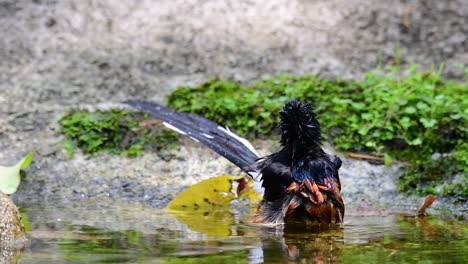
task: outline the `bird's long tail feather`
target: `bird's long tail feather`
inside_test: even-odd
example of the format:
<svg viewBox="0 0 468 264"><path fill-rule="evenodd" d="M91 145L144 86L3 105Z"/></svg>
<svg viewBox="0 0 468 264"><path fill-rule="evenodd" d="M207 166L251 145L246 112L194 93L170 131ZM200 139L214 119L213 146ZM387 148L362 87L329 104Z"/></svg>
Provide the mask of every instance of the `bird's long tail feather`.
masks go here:
<svg viewBox="0 0 468 264"><path fill-rule="evenodd" d="M151 115L156 118L161 120L165 126L181 134L188 136L197 141L207 146L242 169L250 175L255 178L258 173L250 167L258 160L259 156L248 140L237 135L228 129L224 128L213 122L195 114L176 112L170 109L152 102L140 100L128 100L123 102L124 103Z"/></svg>

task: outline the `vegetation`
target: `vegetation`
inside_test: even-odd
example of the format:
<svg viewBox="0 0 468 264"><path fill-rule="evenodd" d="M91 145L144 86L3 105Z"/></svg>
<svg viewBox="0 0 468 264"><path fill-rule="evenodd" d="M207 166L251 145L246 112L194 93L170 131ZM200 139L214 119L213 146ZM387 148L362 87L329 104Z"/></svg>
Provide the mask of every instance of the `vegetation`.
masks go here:
<svg viewBox="0 0 468 264"><path fill-rule="evenodd" d="M77 147L80 147L84 153L91 154L104 151L114 154L122 154L133 157L141 154L146 149L150 148L159 151L165 149L169 149L177 146L178 138L174 132L155 125L148 120L152 120L149 116L139 113L132 113L122 110L103 111L91 112L84 110L74 110L69 113L60 120L60 124L63 126L63 133L65 137L65 146L70 155L74 153Z"/></svg>
<svg viewBox="0 0 468 264"><path fill-rule="evenodd" d="M468 106L467 86L442 79L437 72L418 73L413 66L407 74L401 75L399 68L395 67L386 73L368 72L364 81L325 80L315 76L302 76L298 77L282 75L272 79L257 82L247 86L229 81L214 79L194 88L181 87L168 96L168 105L179 111L196 113L234 129L239 134L250 137L265 137L271 134L279 120L278 112L290 98L297 97L313 104L321 122L325 137L340 150L370 153L385 156L387 163L394 159L405 161L412 164L400 181L400 187L402 191L416 190L420 194L435 193L442 195L457 195L464 200L468 195L468 182L466 175L468 168L467 124ZM455 184L446 184L457 175L462 179Z"/></svg>
<svg viewBox="0 0 468 264"><path fill-rule="evenodd" d="M412 164L400 180L400 191L415 191L420 194L434 194L460 197L461 201L468 198L468 135L467 131L468 99L468 86L444 80L435 72L418 73L414 66L404 75L397 66L385 72L368 72L363 81L335 80L322 79L317 76L294 76L284 75L247 85L225 80L213 79L197 87L180 87L168 96L168 106L179 111L196 113L229 127L244 136L261 138L274 135L279 118L278 113L286 102L294 97L311 102L314 106L322 125L324 137L339 150L373 154L384 157L387 164L396 159ZM158 151L176 146L177 135L158 126L148 125L150 119L147 115L119 110L103 112L91 112L74 110L61 120L67 148L72 154L78 146L86 153L94 153L104 151L134 156L141 154L146 149L151 148Z"/></svg>

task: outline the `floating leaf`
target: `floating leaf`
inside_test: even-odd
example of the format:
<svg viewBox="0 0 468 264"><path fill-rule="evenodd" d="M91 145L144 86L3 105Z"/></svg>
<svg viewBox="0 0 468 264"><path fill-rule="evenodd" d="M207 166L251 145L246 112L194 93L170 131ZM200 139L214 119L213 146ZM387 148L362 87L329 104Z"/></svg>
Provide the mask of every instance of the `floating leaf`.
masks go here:
<svg viewBox="0 0 468 264"><path fill-rule="evenodd" d="M213 177L198 183L190 187L182 192L169 203L168 208L170 210L181 210L185 211L187 210L210 211L228 209L231 201L238 198L236 186L246 178L242 177L235 177L227 175L222 175L224 176ZM258 199L259 195L254 192L252 187L247 189L249 190L240 193L240 197L248 196L251 199ZM252 184L250 179L249 185Z"/></svg>
<svg viewBox="0 0 468 264"><path fill-rule="evenodd" d="M24 170L29 166L31 162L33 157L33 153L31 152L15 165L10 167L0 166L0 190L6 194L10 194L15 193L20 183L20 170Z"/></svg>
<svg viewBox="0 0 468 264"><path fill-rule="evenodd" d="M231 227L235 220L231 212L230 204L233 200L247 197L251 203L257 203L260 199L260 195L253 190L253 180L242 177L234 177L227 175L213 177L196 184L182 192L169 203L168 208L169 212L173 214L179 222L186 224L191 230L203 233L210 236L217 237L226 237L231 235Z"/></svg>
<svg viewBox="0 0 468 264"><path fill-rule="evenodd" d="M199 232L207 235L211 237L228 237L233 234L231 234L231 226L235 223L235 219L233 215L228 209L221 211L206 212L200 211L173 211L171 212L179 222L184 224L193 231Z"/></svg>

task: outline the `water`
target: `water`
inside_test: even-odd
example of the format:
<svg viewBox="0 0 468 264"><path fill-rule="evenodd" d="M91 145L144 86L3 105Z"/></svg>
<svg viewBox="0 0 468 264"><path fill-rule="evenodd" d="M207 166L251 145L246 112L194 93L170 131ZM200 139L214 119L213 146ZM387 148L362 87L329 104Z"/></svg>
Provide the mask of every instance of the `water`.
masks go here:
<svg viewBox="0 0 468 264"><path fill-rule="evenodd" d="M187 213L174 215L164 211L136 206L102 206L88 204L84 206L61 208L44 207L40 208L25 207L21 208L30 236L30 240L17 258L12 257L9 261L23 263L279 263L457 263L466 263L468 259L468 226L465 221L445 220L437 216L431 216L419 219L398 214L372 214L353 211L347 212L344 225L329 227L267 227L250 224L249 220L252 210L245 212L221 212L208 214Z"/></svg>

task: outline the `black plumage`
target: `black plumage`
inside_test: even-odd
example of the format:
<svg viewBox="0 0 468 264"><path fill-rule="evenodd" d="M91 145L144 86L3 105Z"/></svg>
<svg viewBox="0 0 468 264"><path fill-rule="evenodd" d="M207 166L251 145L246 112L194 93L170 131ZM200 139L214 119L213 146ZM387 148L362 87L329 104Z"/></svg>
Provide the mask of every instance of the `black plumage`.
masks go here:
<svg viewBox="0 0 468 264"><path fill-rule="evenodd" d="M320 125L310 104L294 98L286 104L280 113L281 121L279 125L281 132L281 150L261 159L248 141L221 127L215 123L197 115L177 112L151 102L136 100L125 101L125 103L150 114L163 121L165 125L197 140L209 147L241 168L254 178L260 173L264 195L253 222L267 224L279 224L299 221L309 223L327 223L342 222L344 214L344 205L341 195L341 187L338 171L341 165L341 160L336 157L331 157L321 149L321 136Z"/></svg>
<svg viewBox="0 0 468 264"><path fill-rule="evenodd" d="M235 134L213 122L195 114L176 112L166 107L157 104L153 102L138 100L126 100L124 103L149 114L163 121L164 125L180 133L188 136L204 144L248 173L253 172L245 168L255 163L259 157L252 148L246 146L243 138L235 137Z"/></svg>
<svg viewBox="0 0 468 264"><path fill-rule="evenodd" d="M320 125L310 104L302 102L295 98L288 102L280 113L281 120L280 124L282 149L278 152L271 154L258 164L263 180L262 185L265 189L264 198L261 203L255 221L262 223L276 223L298 221L326 223L335 222L341 222L344 215L344 206L341 194L341 186L338 173L342 161L336 157L331 157L325 153L321 147L321 136Z"/></svg>

